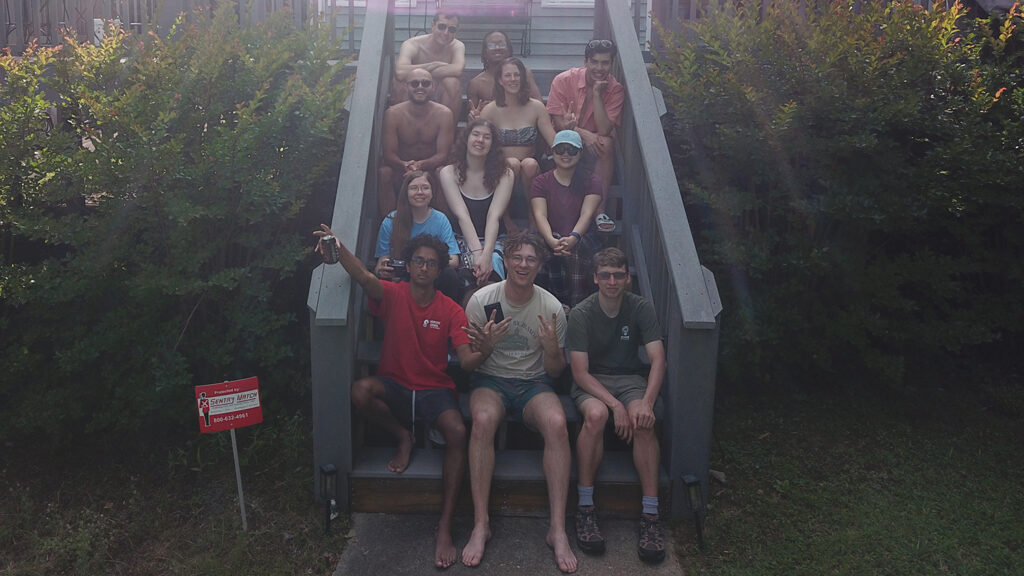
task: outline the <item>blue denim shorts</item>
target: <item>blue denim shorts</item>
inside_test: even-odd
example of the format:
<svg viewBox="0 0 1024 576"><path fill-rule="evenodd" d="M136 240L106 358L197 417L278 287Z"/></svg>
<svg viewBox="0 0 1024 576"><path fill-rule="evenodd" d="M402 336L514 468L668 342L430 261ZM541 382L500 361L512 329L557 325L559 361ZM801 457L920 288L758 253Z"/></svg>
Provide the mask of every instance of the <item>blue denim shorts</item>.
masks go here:
<svg viewBox="0 0 1024 576"><path fill-rule="evenodd" d="M550 378L546 376L536 379L527 379L507 378L478 373L474 373L470 382L471 388L475 389L481 387L493 390L499 394L503 403L507 418L522 419L522 413L529 401L535 396L544 392L554 393Z"/></svg>

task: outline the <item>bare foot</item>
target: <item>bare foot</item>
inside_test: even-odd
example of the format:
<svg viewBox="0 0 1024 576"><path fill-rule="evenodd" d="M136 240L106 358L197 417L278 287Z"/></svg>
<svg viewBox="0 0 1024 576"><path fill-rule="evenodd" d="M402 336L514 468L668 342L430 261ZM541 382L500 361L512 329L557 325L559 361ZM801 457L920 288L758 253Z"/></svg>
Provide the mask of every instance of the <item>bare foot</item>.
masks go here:
<svg viewBox="0 0 1024 576"><path fill-rule="evenodd" d="M491 539L491 533L488 525L475 526L471 534L469 541L463 550L462 555L462 563L467 566L477 566L481 563L486 544Z"/></svg>
<svg viewBox="0 0 1024 576"><path fill-rule="evenodd" d="M412 438L410 434L406 434L404 438L399 441L398 448L393 458L389 461L387 466L389 471L398 474L403 473L408 466L411 458L411 453L413 446Z"/></svg>
<svg viewBox="0 0 1024 576"><path fill-rule="evenodd" d="M443 529L439 527L436 538L435 561L436 568L448 568L456 562L457 558L457 551L453 543L449 529Z"/></svg>
<svg viewBox="0 0 1024 576"><path fill-rule="evenodd" d="M548 546L554 550L556 561L560 570L565 573L575 573L578 567L576 558L570 547L566 534L563 529L562 531L549 531L546 539Z"/></svg>

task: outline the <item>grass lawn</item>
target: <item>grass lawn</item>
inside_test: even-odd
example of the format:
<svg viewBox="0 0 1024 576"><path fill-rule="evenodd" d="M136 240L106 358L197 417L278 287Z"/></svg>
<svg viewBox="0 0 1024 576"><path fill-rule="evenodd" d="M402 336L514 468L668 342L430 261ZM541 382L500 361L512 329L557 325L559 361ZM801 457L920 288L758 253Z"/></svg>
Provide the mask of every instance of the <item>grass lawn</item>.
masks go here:
<svg viewBox="0 0 1024 576"><path fill-rule="evenodd" d="M947 392L925 391L894 396L859 399L739 397L721 400L716 416L712 468L726 473L726 484L712 483L709 513L705 522L706 554L699 553L692 524L679 524L682 538L677 547L687 574L742 575L852 575L1024 575L1024 428L1020 415L999 414L963 396Z"/></svg>
<svg viewBox="0 0 1024 576"><path fill-rule="evenodd" d="M712 467L727 474L727 484L712 484L711 509L706 521L707 554L699 553L691 524L677 521L677 549L687 574L741 575L910 574L1024 575L1024 423L1019 416L991 411L950 393L931 392L912 395L859 399L720 395ZM0 575L229 575L332 574L343 550L348 529L343 517L330 536L323 536L321 510L312 504L309 425L297 417L238 431L250 532L241 532L228 434L205 435L184 449L156 451L145 457L125 457L113 446L64 454L59 460L39 458L18 447L5 446L0 471Z"/></svg>

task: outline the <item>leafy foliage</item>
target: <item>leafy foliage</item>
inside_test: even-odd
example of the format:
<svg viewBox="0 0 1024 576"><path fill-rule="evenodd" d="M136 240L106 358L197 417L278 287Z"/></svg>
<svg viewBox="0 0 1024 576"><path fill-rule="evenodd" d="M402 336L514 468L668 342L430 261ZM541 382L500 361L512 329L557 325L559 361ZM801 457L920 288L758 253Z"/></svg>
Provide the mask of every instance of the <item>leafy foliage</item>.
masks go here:
<svg viewBox="0 0 1024 576"><path fill-rule="evenodd" d="M284 16L241 29L229 6L214 15L179 21L165 39L155 34L140 38L111 27L97 47L67 39L62 48L29 50L22 58L0 57L6 81L1 87L0 241L3 249L0 278L0 361L6 369L0 388L0 415L10 436L39 432L57 440L79 432L169 432L190 413L192 385L259 374L265 395L303 396L281 388L304 379L307 355L302 353L301 301L292 282L307 271L310 201L333 191L343 142L343 106L349 87L329 60L327 36L298 30ZM61 119L53 130L46 130L48 107Z"/></svg>
<svg viewBox="0 0 1024 576"><path fill-rule="evenodd" d="M685 202L696 217L702 254L721 274L726 311L722 366L726 377L751 382L808 383L863 374L893 384L926 366L939 371L986 348L1019 346L1024 305L1019 288L1024 275L1019 255L1024 243L1021 183L1024 179L1024 90L1021 86L1021 13L1017 8L1002 21L974 21L959 7L925 9L906 2L857 3L845 2L772 3L759 16L757 5L727 3L691 25L692 42L663 31L668 47L658 55L656 73L674 115L669 127Z"/></svg>

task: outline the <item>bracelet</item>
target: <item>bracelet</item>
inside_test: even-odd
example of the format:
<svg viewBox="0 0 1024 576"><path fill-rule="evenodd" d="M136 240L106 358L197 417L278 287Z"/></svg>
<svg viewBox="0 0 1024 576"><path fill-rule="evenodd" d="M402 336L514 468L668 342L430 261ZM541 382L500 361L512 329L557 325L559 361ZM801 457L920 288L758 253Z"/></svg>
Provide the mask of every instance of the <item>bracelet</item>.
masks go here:
<svg viewBox="0 0 1024 576"><path fill-rule="evenodd" d="M578 232L574 231L573 230L570 234L570 236L576 237L577 241L581 241L581 236Z"/></svg>

